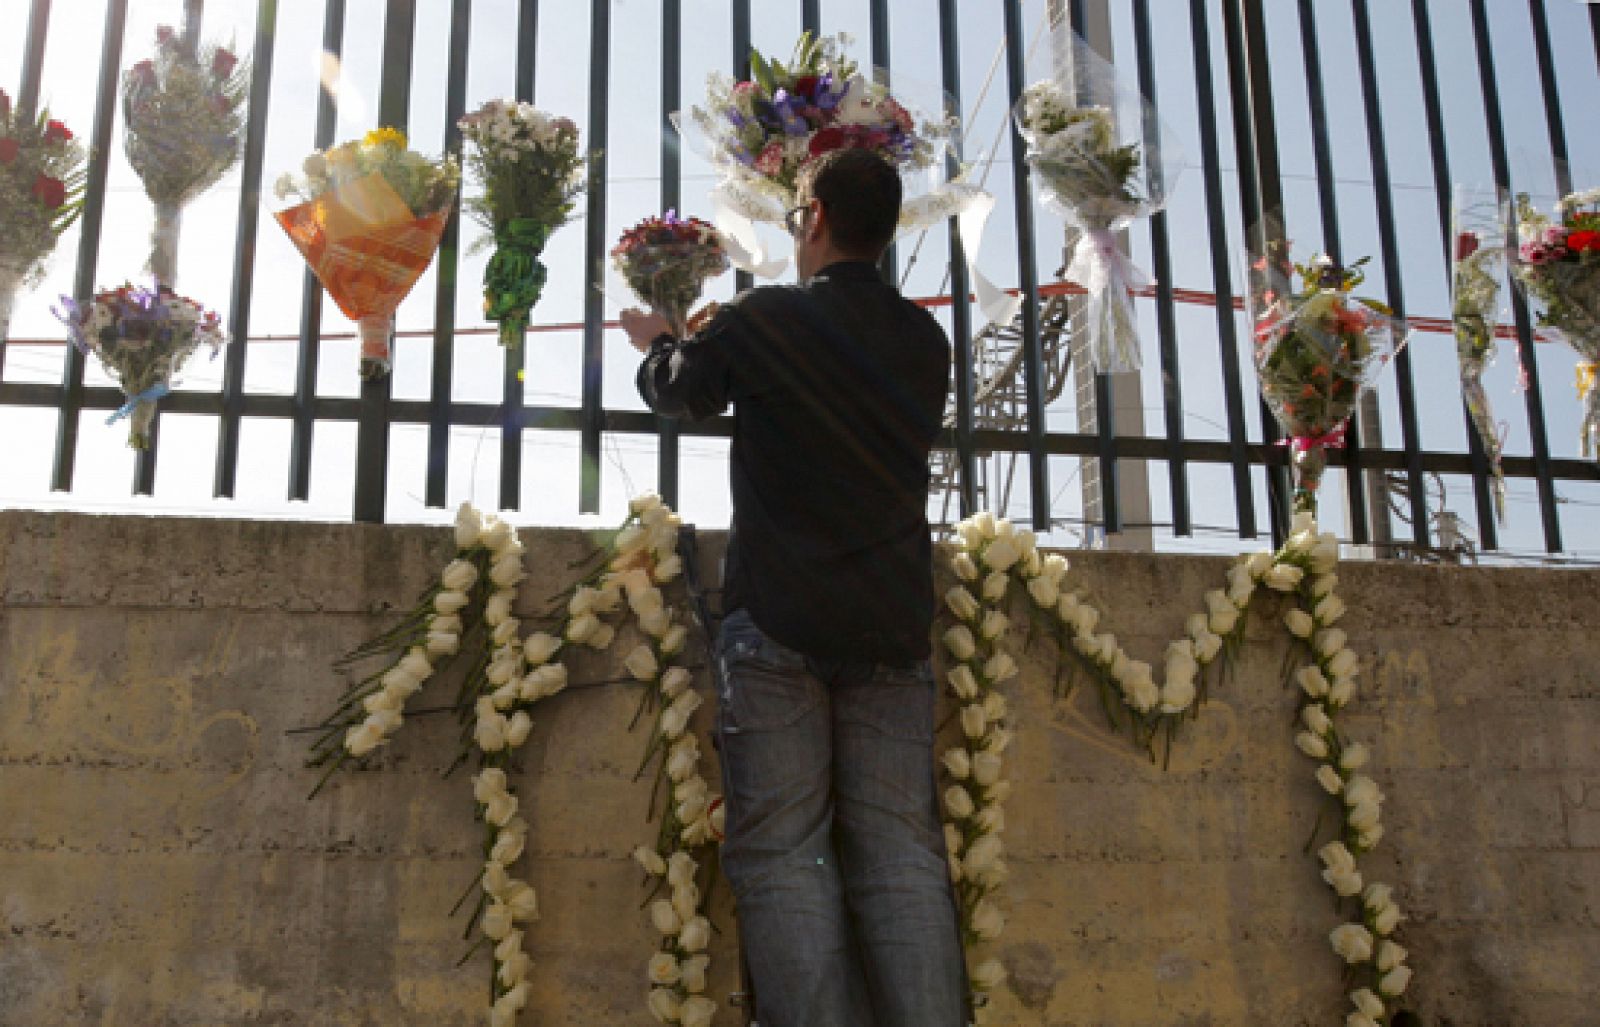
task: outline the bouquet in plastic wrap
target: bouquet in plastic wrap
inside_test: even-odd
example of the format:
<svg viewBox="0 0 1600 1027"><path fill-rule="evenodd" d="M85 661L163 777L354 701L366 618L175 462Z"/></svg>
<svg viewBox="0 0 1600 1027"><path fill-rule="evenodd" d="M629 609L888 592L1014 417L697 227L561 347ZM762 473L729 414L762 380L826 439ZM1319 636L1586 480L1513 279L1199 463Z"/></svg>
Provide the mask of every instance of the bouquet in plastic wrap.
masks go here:
<svg viewBox="0 0 1600 1027"><path fill-rule="evenodd" d="M85 178L83 149L63 123L50 119L47 111L35 117L23 117L15 110L9 96L0 89L0 342L6 338L12 302L19 288L38 283L46 260L61 234L74 223L82 211Z"/></svg>
<svg viewBox="0 0 1600 1027"><path fill-rule="evenodd" d="M1582 456L1600 458L1600 341L1600 189L1570 194L1559 202L1554 220L1535 209L1525 193L1517 196L1518 248L1510 263L1515 278L1542 307L1538 322L1551 333L1577 350L1576 387L1584 411L1579 433Z"/></svg>
<svg viewBox="0 0 1600 1027"><path fill-rule="evenodd" d="M227 338L215 313L157 283L152 289L127 284L117 289L100 292L83 305L64 295L57 316L67 325L70 339L85 355L93 353L118 380L129 401L106 420L109 425L124 417L130 417L129 447L146 450L157 401L168 393L176 374L198 347L209 346L214 358Z"/></svg>
<svg viewBox="0 0 1600 1027"><path fill-rule="evenodd" d="M1047 204L1079 231L1064 276L1084 287L1088 295L1085 325L1088 360L1098 370L1123 371L1139 368L1141 359L1132 291L1149 284L1149 277L1120 250L1115 234L1136 219L1160 210L1182 165L1175 147L1156 148L1144 139L1145 127L1156 123L1147 103L1132 89L1119 82L1112 66L1067 28L1058 27L1052 37L1053 73L1027 87L1012 113L1028 146L1027 157Z"/></svg>
<svg viewBox="0 0 1600 1027"><path fill-rule="evenodd" d="M730 263L720 235L713 226L697 218L680 218L671 210L663 216L647 218L625 232L610 253L618 272L642 301L668 321L677 337L682 338L687 334L688 312L700 295L707 280L726 271Z"/></svg>
<svg viewBox="0 0 1600 1027"><path fill-rule="evenodd" d="M361 373L364 378L378 378L388 374L394 313L435 254L459 186L459 167L451 156L435 160L408 149L404 132L381 127L362 138L310 155L304 163L304 180L286 174L276 183L279 199L298 196L304 201L275 215L338 307L358 325L361 341Z"/></svg>
<svg viewBox="0 0 1600 1027"><path fill-rule="evenodd" d="M500 343L511 348L520 344L532 307L537 303L546 282L546 269L539 258L551 232L571 219L575 196L583 189L586 158L579 150L577 126L568 118L551 116L524 102L493 100L458 122L465 138L474 145L466 160L482 187L482 195L465 201L469 211L493 233L494 252L484 273L484 312L487 319L498 322Z"/></svg>
<svg viewBox="0 0 1600 1027"><path fill-rule="evenodd" d="M1315 511L1316 495L1326 463L1327 448L1344 445L1346 424L1360 397L1408 338L1403 325L1381 301L1350 295L1363 282L1362 259L1345 268L1320 253L1304 266L1290 261L1287 242L1273 241L1267 245L1267 254L1251 262L1250 310L1254 327L1254 360L1263 397L1288 436L1295 476L1295 511Z"/></svg>
<svg viewBox="0 0 1600 1027"><path fill-rule="evenodd" d="M1473 424L1489 462L1497 516L1503 520L1506 488L1501 465L1504 433L1495 420L1482 377L1496 354L1501 276L1504 264L1504 225L1497 202L1476 203L1463 191L1458 189L1453 214L1452 293L1452 321L1464 398Z"/></svg>
<svg viewBox="0 0 1600 1027"><path fill-rule="evenodd" d="M125 73L123 82L124 146L128 161L140 178L157 212L148 269L167 286L175 280L177 234L182 208L218 181L240 158L244 131L244 109L250 81L249 69L228 47L189 44L169 26L158 27L156 56L140 61Z"/></svg>

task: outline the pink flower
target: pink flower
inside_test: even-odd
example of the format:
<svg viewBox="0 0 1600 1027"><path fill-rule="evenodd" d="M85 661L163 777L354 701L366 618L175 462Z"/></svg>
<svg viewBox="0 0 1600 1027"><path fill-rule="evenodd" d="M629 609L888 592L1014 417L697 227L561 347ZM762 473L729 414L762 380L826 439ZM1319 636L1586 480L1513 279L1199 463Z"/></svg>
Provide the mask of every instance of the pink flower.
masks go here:
<svg viewBox="0 0 1600 1027"><path fill-rule="evenodd" d="M781 170L783 161L784 147L781 142L775 140L768 143L755 160L754 166L756 171L764 175L775 175Z"/></svg>
<svg viewBox="0 0 1600 1027"><path fill-rule="evenodd" d="M213 94L207 101L208 108L214 113L220 116L226 115L230 107L230 103L227 97L221 94Z"/></svg>
<svg viewBox="0 0 1600 1027"><path fill-rule="evenodd" d="M65 203L66 194L65 185L61 180L40 173L32 186L32 193L39 202L49 209L57 209Z"/></svg>
<svg viewBox="0 0 1600 1027"><path fill-rule="evenodd" d="M8 165L14 163L20 153L20 142L14 138L0 138L0 165Z"/></svg>
<svg viewBox="0 0 1600 1027"><path fill-rule="evenodd" d="M11 101L7 93L2 89L0 89L0 119L5 119L9 117L11 112L12 106Z"/></svg>
<svg viewBox="0 0 1600 1027"><path fill-rule="evenodd" d="M237 57L231 52L224 48L220 48L214 52L212 63L212 72L216 77L225 78L231 75L238 63Z"/></svg>
<svg viewBox="0 0 1600 1027"><path fill-rule="evenodd" d="M172 27L165 25L157 26L156 35L158 43L163 46L167 46L173 43L175 39L175 33Z"/></svg>
<svg viewBox="0 0 1600 1027"><path fill-rule="evenodd" d="M44 136L45 142L64 142L69 141L73 138L73 134L61 121L53 119L47 122Z"/></svg>
<svg viewBox="0 0 1600 1027"><path fill-rule="evenodd" d="M153 62L149 60L144 60L135 64L131 70L131 75L143 86L149 86L154 85L157 75Z"/></svg>

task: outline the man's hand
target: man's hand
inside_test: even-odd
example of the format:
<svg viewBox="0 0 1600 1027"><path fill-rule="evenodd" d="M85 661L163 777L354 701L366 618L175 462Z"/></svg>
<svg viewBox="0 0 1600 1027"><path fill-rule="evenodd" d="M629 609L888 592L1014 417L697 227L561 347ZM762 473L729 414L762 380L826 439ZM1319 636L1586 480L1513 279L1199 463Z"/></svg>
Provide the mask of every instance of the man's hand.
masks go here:
<svg viewBox="0 0 1600 1027"><path fill-rule="evenodd" d="M621 326L628 336L632 346L641 353L647 353L654 339L663 334L672 334L671 327L665 318L655 312L647 313L636 308L626 308L619 316Z"/></svg>

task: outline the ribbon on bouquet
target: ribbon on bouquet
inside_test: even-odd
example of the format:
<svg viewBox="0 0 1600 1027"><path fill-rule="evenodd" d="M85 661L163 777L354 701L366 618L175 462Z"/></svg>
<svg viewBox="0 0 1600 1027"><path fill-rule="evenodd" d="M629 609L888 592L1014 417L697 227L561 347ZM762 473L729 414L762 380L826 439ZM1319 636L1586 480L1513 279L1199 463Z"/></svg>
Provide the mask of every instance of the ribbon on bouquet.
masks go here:
<svg viewBox="0 0 1600 1027"><path fill-rule="evenodd" d="M1295 435L1288 439L1280 439L1275 445L1282 446L1292 446L1295 453L1301 454L1320 448L1343 447L1346 441L1346 423L1341 423L1326 433L1313 435Z"/></svg>
<svg viewBox="0 0 1600 1027"><path fill-rule="evenodd" d="M740 188L725 177L711 191L713 222L723 237L724 247L733 266L761 278L772 279L783 273L789 262L785 257L769 257L750 215L751 210L767 207L766 198L753 196L750 190ZM782 221L781 211L775 220ZM762 220L772 220L767 215Z"/></svg>
<svg viewBox="0 0 1600 1027"><path fill-rule="evenodd" d="M1132 292L1151 284L1151 278L1122 251L1112 229L1095 227L1083 229L1076 241L1064 277L1083 286L1087 294L1086 318L1090 360L1094 369L1113 372L1139 369L1141 362L1135 326Z"/></svg>
<svg viewBox="0 0 1600 1027"><path fill-rule="evenodd" d="M110 425L123 418L130 416L141 403L148 402L154 402L168 395L171 391L168 383L163 381L129 398L126 403L107 418L105 424Z"/></svg>
<svg viewBox="0 0 1600 1027"><path fill-rule="evenodd" d="M995 197L986 191L968 186L974 192L963 204L956 216L956 228L964 254L978 307L990 324L1001 326L1011 324L1023 302L1021 295L1013 295L998 287L981 272L978 259L988 221L996 202Z"/></svg>

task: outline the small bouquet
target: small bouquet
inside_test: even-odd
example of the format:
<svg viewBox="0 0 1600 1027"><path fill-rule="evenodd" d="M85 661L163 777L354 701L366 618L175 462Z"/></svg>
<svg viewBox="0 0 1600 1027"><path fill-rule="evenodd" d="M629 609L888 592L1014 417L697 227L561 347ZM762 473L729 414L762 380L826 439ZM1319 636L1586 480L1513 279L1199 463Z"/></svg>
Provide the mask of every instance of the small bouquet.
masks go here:
<svg viewBox="0 0 1600 1027"><path fill-rule="evenodd" d="M458 123L465 138L475 146L466 161L483 188L482 196L466 201L467 209L493 233L495 251L484 273L484 312L487 319L498 322L501 345L515 348L546 283L546 269L538 258L552 231L571 219L575 198L583 187L586 158L579 150L577 126L567 117L553 117L524 102L491 100L477 111L461 118Z"/></svg>
<svg viewBox="0 0 1600 1027"><path fill-rule="evenodd" d="M1577 350L1576 387L1584 411L1580 429L1580 446L1583 457L1600 457L1600 346L1600 189L1566 195L1559 203L1554 221L1534 208L1526 194L1518 194L1516 212L1520 245L1510 264L1516 280L1543 306L1538 323Z"/></svg>
<svg viewBox="0 0 1600 1027"><path fill-rule="evenodd" d="M1452 294L1452 321L1464 398L1473 424L1489 462L1497 516L1503 521L1506 487L1502 470L1503 432L1496 423L1482 377L1497 350L1498 302L1504 258L1504 227L1497 205L1471 204L1459 189L1453 213Z"/></svg>
<svg viewBox="0 0 1600 1027"><path fill-rule="evenodd" d="M275 187L280 200L297 195L304 201L275 215L325 288L346 316L358 323L361 340L361 376L378 379L388 373L394 313L435 254L459 186L459 167L450 155L436 161L409 149L404 132L381 127L362 138L307 157L302 182L285 173Z"/></svg>
<svg viewBox="0 0 1600 1027"><path fill-rule="evenodd" d="M14 296L23 285L35 284L42 274L44 262L61 234L75 222L82 210L85 178L85 152L65 125L43 112L35 118L21 118L5 91L0 90L0 341L5 340Z"/></svg>
<svg viewBox="0 0 1600 1027"><path fill-rule="evenodd" d="M1315 513L1316 492L1326 465L1326 448L1344 444L1345 426L1361 394L1372 385L1384 365L1405 343L1407 334L1387 306L1376 300L1350 295L1365 278L1360 269L1367 257L1344 268L1325 255L1316 254L1307 266L1290 262L1287 242L1270 242L1267 255L1251 263L1250 310L1254 326L1254 360L1263 397L1289 437L1295 473L1295 510ZM1296 275L1301 282L1298 292L1291 285Z"/></svg>
<svg viewBox="0 0 1600 1027"><path fill-rule="evenodd" d="M665 216L647 218L625 232L611 252L615 267L639 298L670 323L676 336L682 338L687 335L688 311L701 294L706 280L726 271L730 263L719 233L713 226L697 218L680 218L671 210Z"/></svg>
<svg viewBox="0 0 1600 1027"><path fill-rule="evenodd" d="M175 279L177 231L182 207L216 183L240 158L244 128L244 106L250 82L250 71L228 47L187 43L170 26L159 26L155 57L137 62L123 77L124 144L126 155L157 211L149 268L159 281L169 286Z"/></svg>
<svg viewBox="0 0 1600 1027"><path fill-rule="evenodd" d="M1150 278L1120 250L1114 234L1162 207L1182 164L1171 146L1158 153L1142 139L1141 127L1154 123L1154 115L1138 92L1121 84L1110 65L1090 49L1082 39L1063 27L1052 38L1053 50L1071 49L1053 64L1060 71L1027 87L1012 113L1028 146L1027 158L1036 175L1047 204L1080 231L1064 276L1087 289L1086 336L1088 358L1094 368L1111 371L1137 370L1141 361L1132 291L1148 284ZM1120 119L1120 124L1136 126L1131 130L1119 130L1118 108L1130 108L1133 115Z"/></svg>
<svg viewBox="0 0 1600 1027"><path fill-rule="evenodd" d="M84 353L97 355L108 371L117 376L129 401L106 420L108 424L130 416L129 446L139 451L149 447L149 431L158 400L169 392L175 376L192 353L201 346L210 346L213 359L226 340L218 316L193 300L177 295L169 288L158 283L151 289L126 284L118 289L100 292L83 305L64 295L57 315L67 326L71 341Z"/></svg>

